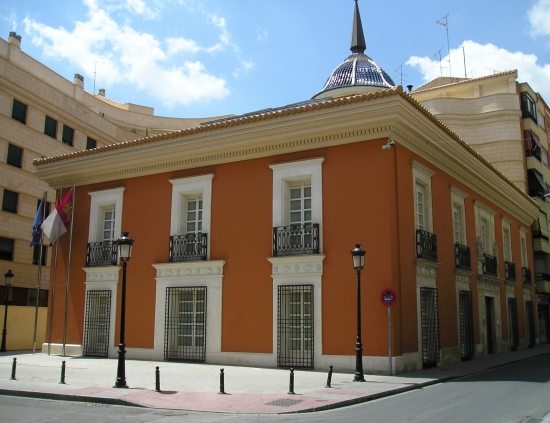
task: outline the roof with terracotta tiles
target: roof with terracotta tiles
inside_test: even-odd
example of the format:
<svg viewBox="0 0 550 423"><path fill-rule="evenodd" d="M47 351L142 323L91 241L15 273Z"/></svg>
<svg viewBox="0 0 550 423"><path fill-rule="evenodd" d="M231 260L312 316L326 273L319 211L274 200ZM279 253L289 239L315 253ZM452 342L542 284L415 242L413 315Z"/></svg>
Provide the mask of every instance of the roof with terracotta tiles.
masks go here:
<svg viewBox="0 0 550 423"><path fill-rule="evenodd" d="M449 87L453 87L459 85L463 85L469 83L498 77L506 75L510 75L515 73L518 71L515 69L507 71L501 72L476 78L468 79L464 79L460 81L452 83L439 86L422 89L422 86L412 92L414 94L431 91Z"/></svg>

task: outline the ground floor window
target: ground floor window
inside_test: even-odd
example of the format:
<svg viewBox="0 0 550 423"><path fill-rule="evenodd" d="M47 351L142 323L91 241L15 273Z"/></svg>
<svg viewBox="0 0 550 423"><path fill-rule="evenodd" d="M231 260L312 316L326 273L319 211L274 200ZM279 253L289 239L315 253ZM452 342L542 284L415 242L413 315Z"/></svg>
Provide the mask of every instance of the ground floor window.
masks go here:
<svg viewBox="0 0 550 423"><path fill-rule="evenodd" d="M519 336L517 304L517 298L508 298L508 317L509 327L510 347L512 351L516 351L519 346Z"/></svg>
<svg viewBox="0 0 550 423"><path fill-rule="evenodd" d="M436 366L440 359L439 321L438 320L438 309L437 288L420 287L421 318L422 352L423 368Z"/></svg>
<svg viewBox="0 0 550 423"><path fill-rule="evenodd" d="M459 291L459 312L461 359L466 360L473 359L475 355L473 328L473 318L472 295L471 291Z"/></svg>
<svg viewBox="0 0 550 423"><path fill-rule="evenodd" d="M164 356L166 360L205 361L206 347L206 321L207 287L173 287L166 289L165 341Z"/></svg>
<svg viewBox="0 0 550 423"><path fill-rule="evenodd" d="M530 347L535 347L535 333L534 320L534 316L533 301L526 301L525 305L526 313L526 330L528 345Z"/></svg>
<svg viewBox="0 0 550 423"><path fill-rule="evenodd" d="M282 367L313 368L313 346L314 348L313 329L314 308L313 299L313 285L282 285L278 286L277 343L277 366Z"/></svg>
<svg viewBox="0 0 550 423"><path fill-rule="evenodd" d="M110 318L111 302L111 290L88 290L86 298L85 327L84 332L84 338L83 355L88 356L107 357L109 345Z"/></svg>

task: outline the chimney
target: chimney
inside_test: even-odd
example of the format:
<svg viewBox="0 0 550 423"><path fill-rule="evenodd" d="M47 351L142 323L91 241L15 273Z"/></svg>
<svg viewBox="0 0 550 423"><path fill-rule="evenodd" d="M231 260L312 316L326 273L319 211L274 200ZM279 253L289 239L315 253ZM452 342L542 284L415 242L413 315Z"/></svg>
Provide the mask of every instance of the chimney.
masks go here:
<svg viewBox="0 0 550 423"><path fill-rule="evenodd" d="M73 83L81 88L84 88L84 76L81 75L77 73L77 74L74 75L74 78Z"/></svg>
<svg viewBox="0 0 550 423"><path fill-rule="evenodd" d="M97 95L104 97L105 97L105 90L104 88L100 88L99 90L99 94Z"/></svg>
<svg viewBox="0 0 550 423"><path fill-rule="evenodd" d="M15 32L13 31L9 33L8 43L13 44L13 45L20 49L22 37Z"/></svg>
<svg viewBox="0 0 550 423"><path fill-rule="evenodd" d="M407 85L408 91L410 93L412 91L413 85Z"/></svg>

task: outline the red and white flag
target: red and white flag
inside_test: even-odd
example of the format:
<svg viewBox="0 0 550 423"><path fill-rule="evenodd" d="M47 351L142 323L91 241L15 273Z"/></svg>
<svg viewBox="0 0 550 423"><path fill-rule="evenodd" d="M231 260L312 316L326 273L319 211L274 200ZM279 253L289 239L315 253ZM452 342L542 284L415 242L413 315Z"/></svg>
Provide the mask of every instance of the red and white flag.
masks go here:
<svg viewBox="0 0 550 423"><path fill-rule="evenodd" d="M49 239L51 244L55 244L59 237L69 230L72 215L73 199L73 190L71 189L61 202L61 203L57 205L53 211L44 221L41 227L45 236Z"/></svg>

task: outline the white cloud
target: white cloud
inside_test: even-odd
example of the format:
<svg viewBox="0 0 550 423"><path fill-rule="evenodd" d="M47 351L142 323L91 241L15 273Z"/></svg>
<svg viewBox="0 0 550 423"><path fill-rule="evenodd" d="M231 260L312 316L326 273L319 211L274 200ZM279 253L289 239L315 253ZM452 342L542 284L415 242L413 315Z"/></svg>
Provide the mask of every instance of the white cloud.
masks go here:
<svg viewBox="0 0 550 423"><path fill-rule="evenodd" d="M238 78L241 74L246 72L254 67L254 63L250 60L241 60L240 65L238 68L233 71L233 77Z"/></svg>
<svg viewBox="0 0 550 423"><path fill-rule="evenodd" d="M63 27L53 28L26 18L24 22L26 32L31 36L31 40L35 45L43 47L44 54L52 58L68 60L78 71L93 80L94 61L97 62L98 79L108 87L116 83L127 82L155 97L167 106L186 105L196 102L223 98L230 94L225 80L209 73L203 64L197 61L184 61L176 66L168 64L171 54L177 51L192 51L197 46L194 41L184 39L167 41L168 48L166 53L153 35L135 30L128 23L119 24L109 15L108 10L99 6L97 0L82 0L88 8L87 22L77 21L73 30L69 31ZM139 6L139 1L134 4Z"/></svg>
<svg viewBox="0 0 550 423"><path fill-rule="evenodd" d="M8 8L9 12L5 15L4 16L0 16L1 19L9 23L11 27L11 31L16 31L17 29L17 16L16 12L14 8Z"/></svg>
<svg viewBox="0 0 550 423"><path fill-rule="evenodd" d="M165 40L168 47L167 54L175 54L179 52L189 52L194 53L199 52L200 48L195 41L186 39L181 37L177 38L169 38Z"/></svg>
<svg viewBox="0 0 550 423"><path fill-rule="evenodd" d="M528 12L528 16L531 27L531 35L535 38L539 36L550 36L550 0L538 0Z"/></svg>
<svg viewBox="0 0 550 423"><path fill-rule="evenodd" d="M146 3L142 0L125 0L124 7L129 10L133 12L146 18L157 19L159 16L159 11L157 10L154 11L148 7Z"/></svg>
<svg viewBox="0 0 550 423"><path fill-rule="evenodd" d="M451 63L452 75L456 77L464 77L464 67L463 46L465 51L468 77L477 77L514 69L518 69L518 82L528 82L535 91L539 91L544 98L550 99L550 64L538 64L537 56L520 52L514 53L490 44L481 45L473 41L465 41L458 49L451 49ZM441 76L439 60L433 60L432 58L413 56L405 63L418 69L426 82ZM443 76L449 76L448 56L442 58Z"/></svg>

